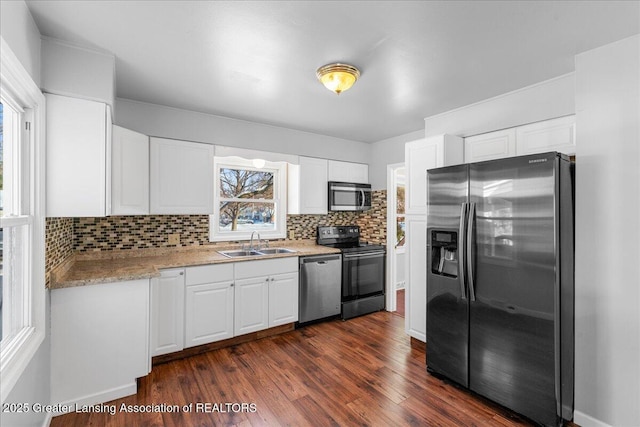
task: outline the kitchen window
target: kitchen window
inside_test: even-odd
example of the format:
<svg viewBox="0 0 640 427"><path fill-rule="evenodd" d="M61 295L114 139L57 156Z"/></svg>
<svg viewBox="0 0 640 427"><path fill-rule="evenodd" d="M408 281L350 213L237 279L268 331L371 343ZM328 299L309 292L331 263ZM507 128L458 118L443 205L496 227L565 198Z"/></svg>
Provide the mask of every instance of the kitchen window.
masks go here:
<svg viewBox="0 0 640 427"><path fill-rule="evenodd" d="M44 97L4 40L0 38L1 46L0 79L2 83L0 94L1 111L0 158L0 239L1 243L0 272L1 293L0 306L1 315L0 358L0 401L4 401L44 339L45 333L44 227Z"/></svg>
<svg viewBox="0 0 640 427"><path fill-rule="evenodd" d="M215 157L214 164L215 183L214 206L214 212L210 220L210 241L249 240L254 232L263 239L284 238L286 234L286 207L285 202L286 162L268 162L259 159L249 160L234 156L228 157Z"/></svg>

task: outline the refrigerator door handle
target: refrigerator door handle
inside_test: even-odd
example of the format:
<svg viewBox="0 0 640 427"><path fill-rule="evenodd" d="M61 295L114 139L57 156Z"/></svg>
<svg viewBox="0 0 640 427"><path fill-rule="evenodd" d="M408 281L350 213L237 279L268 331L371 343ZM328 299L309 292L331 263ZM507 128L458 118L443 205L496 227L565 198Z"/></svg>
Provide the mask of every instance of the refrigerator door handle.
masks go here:
<svg viewBox="0 0 640 427"><path fill-rule="evenodd" d="M476 207L476 203L470 203L470 205L467 219L466 240L466 256L465 254L468 278L469 292L469 297L471 301L475 301L474 277L474 273L473 269L474 265L473 260L473 237L475 232L474 227L475 222L474 222Z"/></svg>
<svg viewBox="0 0 640 427"><path fill-rule="evenodd" d="M458 264L459 280L462 300L467 300L466 294L465 281L466 283L465 256L464 244L465 242L465 227L468 204L466 203L461 203L460 220L458 236L458 249L459 257Z"/></svg>

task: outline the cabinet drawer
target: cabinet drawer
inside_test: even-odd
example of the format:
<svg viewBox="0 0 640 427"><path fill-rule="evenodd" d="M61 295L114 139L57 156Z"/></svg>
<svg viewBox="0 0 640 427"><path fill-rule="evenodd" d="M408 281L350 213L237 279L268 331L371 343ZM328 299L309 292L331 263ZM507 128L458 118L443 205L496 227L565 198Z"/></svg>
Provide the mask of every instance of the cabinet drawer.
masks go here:
<svg viewBox="0 0 640 427"><path fill-rule="evenodd" d="M274 259L240 262L234 263L235 275L235 280L263 276L267 276L298 271L298 256Z"/></svg>
<svg viewBox="0 0 640 427"><path fill-rule="evenodd" d="M229 263L224 264L216 264L190 267L186 268L186 286L225 281L233 281L234 275L234 269L233 264Z"/></svg>

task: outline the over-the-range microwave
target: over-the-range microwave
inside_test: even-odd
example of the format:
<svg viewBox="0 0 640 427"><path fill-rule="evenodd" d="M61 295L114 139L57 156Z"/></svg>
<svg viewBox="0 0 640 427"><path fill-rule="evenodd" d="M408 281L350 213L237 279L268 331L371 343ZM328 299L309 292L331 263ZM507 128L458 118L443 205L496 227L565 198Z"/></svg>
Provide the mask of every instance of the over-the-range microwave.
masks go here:
<svg viewBox="0 0 640 427"><path fill-rule="evenodd" d="M328 207L329 211L364 211L371 208L371 196L372 192L370 184L342 182L328 181Z"/></svg>

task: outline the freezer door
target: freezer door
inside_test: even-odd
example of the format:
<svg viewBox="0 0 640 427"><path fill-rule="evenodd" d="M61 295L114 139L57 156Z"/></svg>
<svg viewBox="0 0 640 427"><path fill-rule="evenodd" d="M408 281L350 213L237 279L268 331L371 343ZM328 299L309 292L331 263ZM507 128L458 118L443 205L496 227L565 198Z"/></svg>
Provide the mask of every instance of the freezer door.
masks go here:
<svg viewBox="0 0 640 427"><path fill-rule="evenodd" d="M464 386L468 386L468 302L464 282L463 258L464 252L464 228L468 196L468 165L462 165L431 170L427 171L427 199L428 203L427 218L427 317L426 333L427 349L427 367L429 371L442 375Z"/></svg>
<svg viewBox="0 0 640 427"><path fill-rule="evenodd" d="M470 196L471 210L475 209L475 215L470 222L470 291L474 300L470 302L470 389L541 423L549 425L556 423L555 356L554 322L557 304L556 261L556 154L520 157L470 165Z"/></svg>

